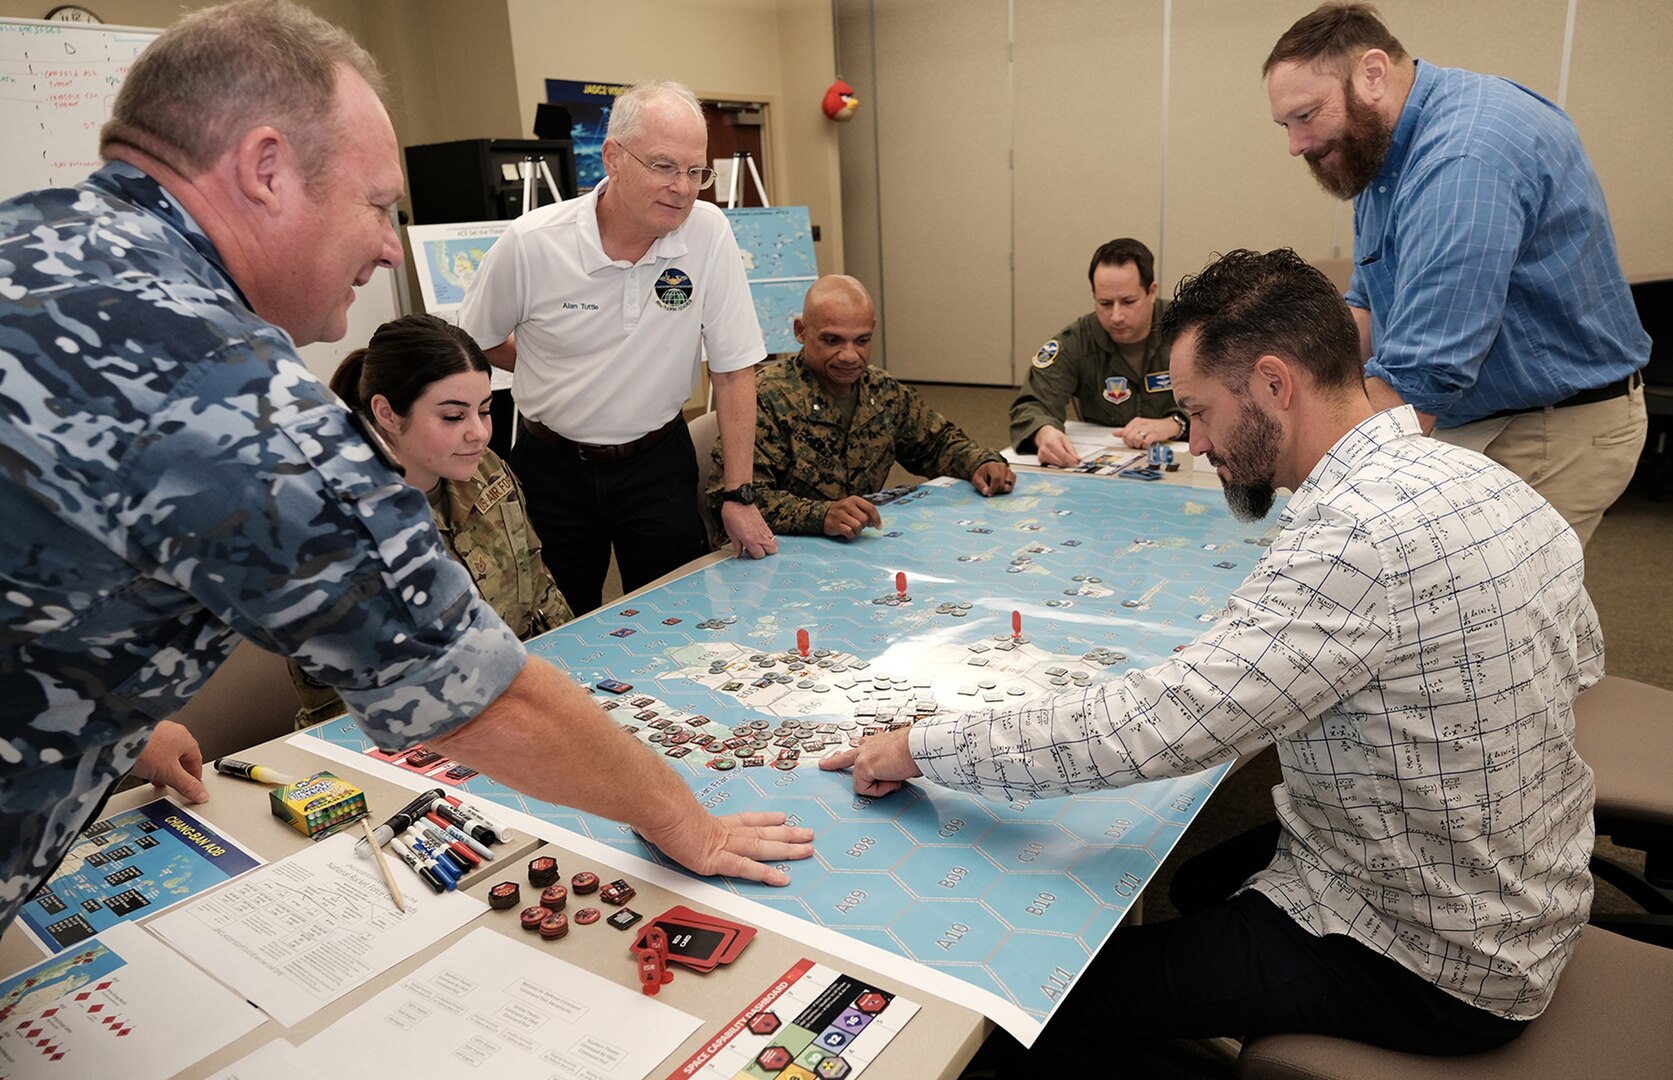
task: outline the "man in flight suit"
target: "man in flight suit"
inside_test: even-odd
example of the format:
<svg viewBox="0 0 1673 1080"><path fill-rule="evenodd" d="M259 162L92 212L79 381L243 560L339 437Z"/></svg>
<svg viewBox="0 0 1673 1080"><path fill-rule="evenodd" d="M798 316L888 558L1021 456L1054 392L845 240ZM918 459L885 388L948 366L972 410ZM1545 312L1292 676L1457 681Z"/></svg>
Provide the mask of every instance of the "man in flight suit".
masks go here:
<svg viewBox="0 0 1673 1080"><path fill-rule="evenodd" d="M1159 328L1166 303L1157 297L1153 255L1143 243L1127 237L1107 242L1095 251L1088 272L1096 307L1049 340L1036 353L1009 415L1012 443L1020 453L1038 453L1042 464L1068 467L1081 461L1064 430L1066 407L1072 397L1083 421L1122 429L1125 444L1136 449L1188 436L1188 418L1174 403L1166 353L1161 348Z"/></svg>

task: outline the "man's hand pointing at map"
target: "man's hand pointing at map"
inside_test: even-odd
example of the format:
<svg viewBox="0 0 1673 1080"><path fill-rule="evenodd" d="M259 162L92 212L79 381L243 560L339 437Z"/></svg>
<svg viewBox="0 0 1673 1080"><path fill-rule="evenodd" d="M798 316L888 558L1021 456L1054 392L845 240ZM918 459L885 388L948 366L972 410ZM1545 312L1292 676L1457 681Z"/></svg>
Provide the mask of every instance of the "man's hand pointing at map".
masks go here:
<svg viewBox="0 0 1673 1080"><path fill-rule="evenodd" d="M911 756L908 744L908 729L900 729L865 737L855 747L830 754L819 761L820 769L828 771L852 769L855 793L867 796L882 796L897 790L905 780L923 776Z"/></svg>

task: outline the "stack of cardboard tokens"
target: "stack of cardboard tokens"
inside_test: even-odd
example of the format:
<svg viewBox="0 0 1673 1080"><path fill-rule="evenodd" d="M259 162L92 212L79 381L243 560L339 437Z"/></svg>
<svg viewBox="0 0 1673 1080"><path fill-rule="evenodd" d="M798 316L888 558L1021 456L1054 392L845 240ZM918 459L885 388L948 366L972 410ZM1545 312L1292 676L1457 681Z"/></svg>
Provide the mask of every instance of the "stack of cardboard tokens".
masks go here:
<svg viewBox="0 0 1673 1080"><path fill-rule="evenodd" d="M538 888L544 888L556 882L559 874L559 867L555 858L548 856L540 856L531 860L528 865L528 875L530 884Z"/></svg>
<svg viewBox="0 0 1673 1080"><path fill-rule="evenodd" d="M562 912L567 904L568 891L563 885L553 884L543 890L540 897L540 904L553 912Z"/></svg>

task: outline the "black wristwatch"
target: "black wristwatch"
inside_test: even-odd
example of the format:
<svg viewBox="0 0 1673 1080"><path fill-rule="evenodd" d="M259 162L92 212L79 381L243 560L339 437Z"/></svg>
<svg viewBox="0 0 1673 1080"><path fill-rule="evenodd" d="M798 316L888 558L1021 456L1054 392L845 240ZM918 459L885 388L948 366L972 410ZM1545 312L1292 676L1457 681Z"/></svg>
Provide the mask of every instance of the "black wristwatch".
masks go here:
<svg viewBox="0 0 1673 1080"><path fill-rule="evenodd" d="M722 502L735 502L745 505L753 505L756 500L755 491L752 484L747 482L735 488L721 491L721 498Z"/></svg>

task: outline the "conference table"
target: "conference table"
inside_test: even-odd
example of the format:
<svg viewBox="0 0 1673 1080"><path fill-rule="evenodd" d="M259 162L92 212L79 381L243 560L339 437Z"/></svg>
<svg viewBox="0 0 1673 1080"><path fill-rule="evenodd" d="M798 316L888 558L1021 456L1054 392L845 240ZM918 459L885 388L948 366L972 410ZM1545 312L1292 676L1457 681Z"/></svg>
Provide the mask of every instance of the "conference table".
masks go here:
<svg viewBox="0 0 1673 1080"><path fill-rule="evenodd" d="M673 981L662 988L656 1000L700 1019L697 1030L650 1075L668 1076L797 962L805 959L857 977L917 1003L921 1009L864 1071L871 1080L956 1076L995 1026L980 1012L873 969L839 946L829 950L766 927L731 964L703 974L672 965ZM542 942L523 931L514 912L488 911L290 1027L270 1018L178 1074L185 1077L211 1077L277 1037L301 1046L480 926L540 949L626 988L639 990L639 974L628 944L633 936L600 926L575 927L562 941ZM460 889L484 901L494 883L519 880L527 904L538 893L525 876L526 863L538 854L554 856L565 880L576 870L592 870L603 880L626 879L638 890L631 907L650 916L680 903L715 916L723 913L617 865L594 844L577 849L521 831L513 841L495 848L497 858L475 869L460 882ZM266 787L207 771L208 802L190 809L200 818L238 840L265 861L280 860L309 848L309 841L270 813ZM372 821L380 821L412 798L411 786L394 782L385 769L356 767L339 757L325 757L287 735L253 747L237 756L297 777L327 769L365 791ZM0 938L0 972L12 973L42 960L42 951L14 927ZM1165 477L1168 484L1210 488L1219 486L1212 472L1192 471L1188 454L1181 454L1182 469ZM115 793L106 810L106 816L158 798L148 784ZM670 581L714 563L713 555L669 576ZM791 874L816 872L810 863L789 865Z"/></svg>

